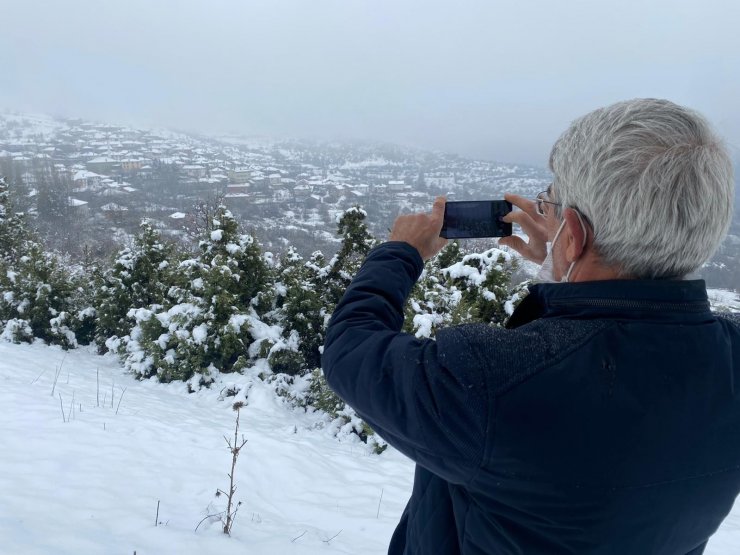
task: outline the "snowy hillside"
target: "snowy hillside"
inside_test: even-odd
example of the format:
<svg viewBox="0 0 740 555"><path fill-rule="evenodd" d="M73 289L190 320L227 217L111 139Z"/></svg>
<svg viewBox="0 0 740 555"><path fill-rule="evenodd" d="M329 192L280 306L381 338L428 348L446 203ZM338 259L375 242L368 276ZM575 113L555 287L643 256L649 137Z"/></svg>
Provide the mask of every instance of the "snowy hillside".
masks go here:
<svg viewBox="0 0 740 555"><path fill-rule="evenodd" d="M410 493L413 464L391 449L379 457L352 435L337 441L320 417L287 408L263 382L250 376L228 375L212 389L189 395L183 382L163 385L153 381L137 381L124 373L115 358L101 357L82 349L67 352L40 344L18 345L1 342L0 347L0 424L3 452L0 462L0 523L1 553L19 555L179 554L249 554L258 555L333 553L360 555L384 553L391 534ZM242 399L249 388L247 405L241 412L241 430L248 441L236 466L236 500L242 501L230 539L223 534L217 519L208 519L193 531L205 515L221 511L226 503L214 497L217 488L227 489L231 458L223 436L234 435L233 401ZM221 389L236 385L242 392L236 397L220 397ZM158 501L160 526L154 526ZM55 388L53 379L61 366Z"/></svg>
<svg viewBox="0 0 740 555"><path fill-rule="evenodd" d="M0 462L0 532L3 553L18 555L173 554L242 554L263 555L333 553L360 555L382 554L410 493L413 465L392 448L377 457L349 434L343 441L335 439L320 416L291 410L274 397L270 388L252 376L221 376L213 388L189 395L181 382L165 385L150 381L137 381L125 374L113 357L100 357L83 348L67 352L42 345L0 344L0 425L4 450ZM230 409L234 400L244 400L248 388L247 405L241 414L242 433L248 441L236 467L237 500L242 501L230 539L223 534L217 519L207 519L194 531L204 516L222 511L225 503L213 496L217 488L226 489L231 459L223 436L233 434L235 413ZM706 553L716 555L740 553L740 507L739 503L710 543ZM222 389L241 388L237 397L222 397ZM159 501L159 527L154 525Z"/></svg>

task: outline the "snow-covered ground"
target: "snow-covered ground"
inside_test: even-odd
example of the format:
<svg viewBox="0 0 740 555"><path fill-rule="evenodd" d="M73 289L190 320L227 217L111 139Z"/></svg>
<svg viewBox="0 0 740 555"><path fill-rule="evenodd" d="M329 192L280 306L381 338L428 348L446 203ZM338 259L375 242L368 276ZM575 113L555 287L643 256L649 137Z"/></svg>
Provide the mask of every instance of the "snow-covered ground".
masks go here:
<svg viewBox="0 0 740 555"><path fill-rule="evenodd" d="M213 387L189 395L183 383L164 385L151 381L137 381L125 374L114 357L100 357L85 348L67 352L42 345L0 345L0 553L18 555L178 554L238 554L265 555L334 553L360 555L382 554L410 493L413 465L391 448L379 456L370 454L366 446L347 437L341 442L319 416L291 409L274 396L272 388L252 376L221 376ZM241 430L247 441L236 467L237 500L242 502L230 538L222 533L219 523L207 518L195 532L199 520L224 508L224 499L213 497L217 488L227 489L231 457L223 436L234 438L234 416L232 402L246 399L248 404L241 412ZM708 555L740 554L740 502L708 545ZM235 385L241 389L236 397L223 397L222 389ZM160 525L154 526L158 501Z"/></svg>
<svg viewBox="0 0 740 555"><path fill-rule="evenodd" d="M264 555L329 553L382 554L410 493L413 465L399 453L388 449L381 457L370 453L366 445L350 439L338 441L319 416L286 407L265 383L247 376L226 376L223 384L188 395L184 383L164 385L151 381L137 381L125 374L116 360L82 349L67 352L40 344L18 345L0 342L0 540L0 553L17 555L34 554L207 554L211 553ZM219 523L206 520L194 531L201 519L224 508L226 500L214 496L217 489L227 490L231 459L224 436L234 438L233 400L243 400L250 383L247 405L241 412L240 426L247 442L236 465L236 500L242 501L230 538L223 535ZM234 383L243 388L239 395L218 400L221 389ZM154 526L158 501L160 526ZM54 378L61 366L53 396Z"/></svg>

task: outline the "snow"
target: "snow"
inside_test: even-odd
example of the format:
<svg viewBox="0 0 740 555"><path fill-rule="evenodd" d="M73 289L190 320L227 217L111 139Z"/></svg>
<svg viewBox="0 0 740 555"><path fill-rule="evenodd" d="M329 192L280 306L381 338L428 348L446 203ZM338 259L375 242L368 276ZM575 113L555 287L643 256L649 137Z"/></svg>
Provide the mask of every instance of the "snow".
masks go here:
<svg viewBox="0 0 740 555"><path fill-rule="evenodd" d="M374 555L384 553L410 493L414 465L391 447L381 455L371 454L367 446L320 414L293 409L274 393L274 386L256 377L267 368L259 365L244 375L213 372L214 384L189 395L185 383L160 384L155 380L138 381L123 371L116 357L95 355L93 347L64 351L56 347L0 342L0 427L4 452L0 460L0 535L3 539L2 552L17 555L96 555L100 553L175 553L182 555L217 553L224 555L327 554ZM233 437L235 413L230 409L235 400L247 403L240 413L240 432L247 441L235 466L236 501L242 501L230 538L224 535L216 519L200 520L225 508L225 500L213 496L217 488L227 489L231 458L222 436ZM708 544L706 555L728 555L740 552L740 501ZM266 338L275 330L267 328L262 330ZM159 502L159 526L154 526Z"/></svg>
<svg viewBox="0 0 740 555"><path fill-rule="evenodd" d="M194 328L192 331L193 340L194 340L196 344L201 344L205 342L208 336L208 327L204 322Z"/></svg>
<svg viewBox="0 0 740 555"><path fill-rule="evenodd" d="M270 385L256 378L258 366L252 375L217 375L213 386L188 395L186 383L160 384L153 380L139 381L124 373L114 357L101 357L84 348L67 352L42 345L0 343L0 394L3 455L0 459L0 534L3 552L18 555L92 555L115 552L198 554L206 553L267 555L332 553L362 555L383 554L410 493L413 465L391 448L378 457L352 435L334 438L332 428L320 414L292 409L276 396ZM231 458L223 437L233 436L235 413L231 410L232 402L246 399L247 406L240 413L240 432L248 440L235 468L236 500L242 502L230 538L222 533L219 523L207 518L194 533L195 527L206 515L223 509L226 502L213 496L217 488L227 489ZM228 388L239 390L236 397L227 397ZM154 525L158 501L160 526ZM99 374L100 391L98 400L96 370ZM61 367L55 388L55 375Z"/></svg>
<svg viewBox="0 0 740 555"><path fill-rule="evenodd" d="M221 241L221 240L223 236L223 230L221 229L217 229L213 231L212 231L210 235L211 240L215 242Z"/></svg>
<svg viewBox="0 0 740 555"><path fill-rule="evenodd" d="M442 324L443 320L442 316L437 314L416 314L413 318L413 326L416 331L414 335L418 338L426 338L431 337L433 326Z"/></svg>
<svg viewBox="0 0 740 555"><path fill-rule="evenodd" d="M94 317L96 315L96 311L94 307L90 307L83 309L78 312L78 317L79 319L90 318Z"/></svg>
<svg viewBox="0 0 740 555"><path fill-rule="evenodd" d="M198 316L203 311L199 307L191 303L181 303L174 306L165 312L157 313L156 317L162 325L172 331L179 329L184 321L190 320ZM145 309L133 309L129 311L129 316L133 312L142 311L141 316L134 314L137 323L148 320L151 316L151 313Z"/></svg>
<svg viewBox="0 0 740 555"><path fill-rule="evenodd" d="M83 180L103 177L96 173L86 170L82 170L75 173L73 177L73 181Z"/></svg>
<svg viewBox="0 0 740 555"><path fill-rule="evenodd" d="M736 312L740 312L740 294L738 294L733 291L722 289L707 289L707 294L710 301L715 310L722 310Z"/></svg>
<svg viewBox="0 0 740 555"><path fill-rule="evenodd" d="M347 209L336 214L335 220L337 224L345 214L352 214L357 213L364 217L367 217L367 212L363 209L359 207L354 206Z"/></svg>

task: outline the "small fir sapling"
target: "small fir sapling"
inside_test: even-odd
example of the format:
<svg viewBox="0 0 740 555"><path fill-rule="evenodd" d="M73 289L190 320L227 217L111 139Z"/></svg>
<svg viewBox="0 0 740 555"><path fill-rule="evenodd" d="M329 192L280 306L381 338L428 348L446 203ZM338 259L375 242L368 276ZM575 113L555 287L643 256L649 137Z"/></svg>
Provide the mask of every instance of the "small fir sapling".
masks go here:
<svg viewBox="0 0 740 555"><path fill-rule="evenodd" d="M225 512L221 513L221 521L223 525L223 533L230 535L233 523L242 501L234 504L234 495L237 490L234 477L236 464L238 457L247 440L242 436L241 442L239 442L239 425L240 411L245 403L238 401L231 406L236 413L234 436L233 441L223 436L232 455L231 470L228 475L230 481L227 493L219 488L216 492L216 498L224 494L227 499L227 507Z"/></svg>

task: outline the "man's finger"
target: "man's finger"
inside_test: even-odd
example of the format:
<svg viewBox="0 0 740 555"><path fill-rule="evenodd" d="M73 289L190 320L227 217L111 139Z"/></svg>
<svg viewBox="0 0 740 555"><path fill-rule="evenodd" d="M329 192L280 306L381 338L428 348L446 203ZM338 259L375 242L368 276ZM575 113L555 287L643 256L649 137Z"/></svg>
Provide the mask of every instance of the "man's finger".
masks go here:
<svg viewBox="0 0 740 555"><path fill-rule="evenodd" d="M512 235L512 236L503 237L499 240L499 244L511 248L526 258L530 259L531 252L528 244L520 237Z"/></svg>
<svg viewBox="0 0 740 555"><path fill-rule="evenodd" d="M515 194L507 193L504 196L505 200L510 202L528 215L534 220L542 217L537 213L536 206L536 201Z"/></svg>
<svg viewBox="0 0 740 555"><path fill-rule="evenodd" d="M445 206L446 202L446 198L444 196L440 196L435 199L432 209L432 218L436 221L442 221L444 217Z"/></svg>
<svg viewBox="0 0 740 555"><path fill-rule="evenodd" d="M517 211L515 212L511 212L502 218L504 222L511 223L517 223L528 236L537 240L545 240L545 233L541 224L531 218L530 215L522 211Z"/></svg>

